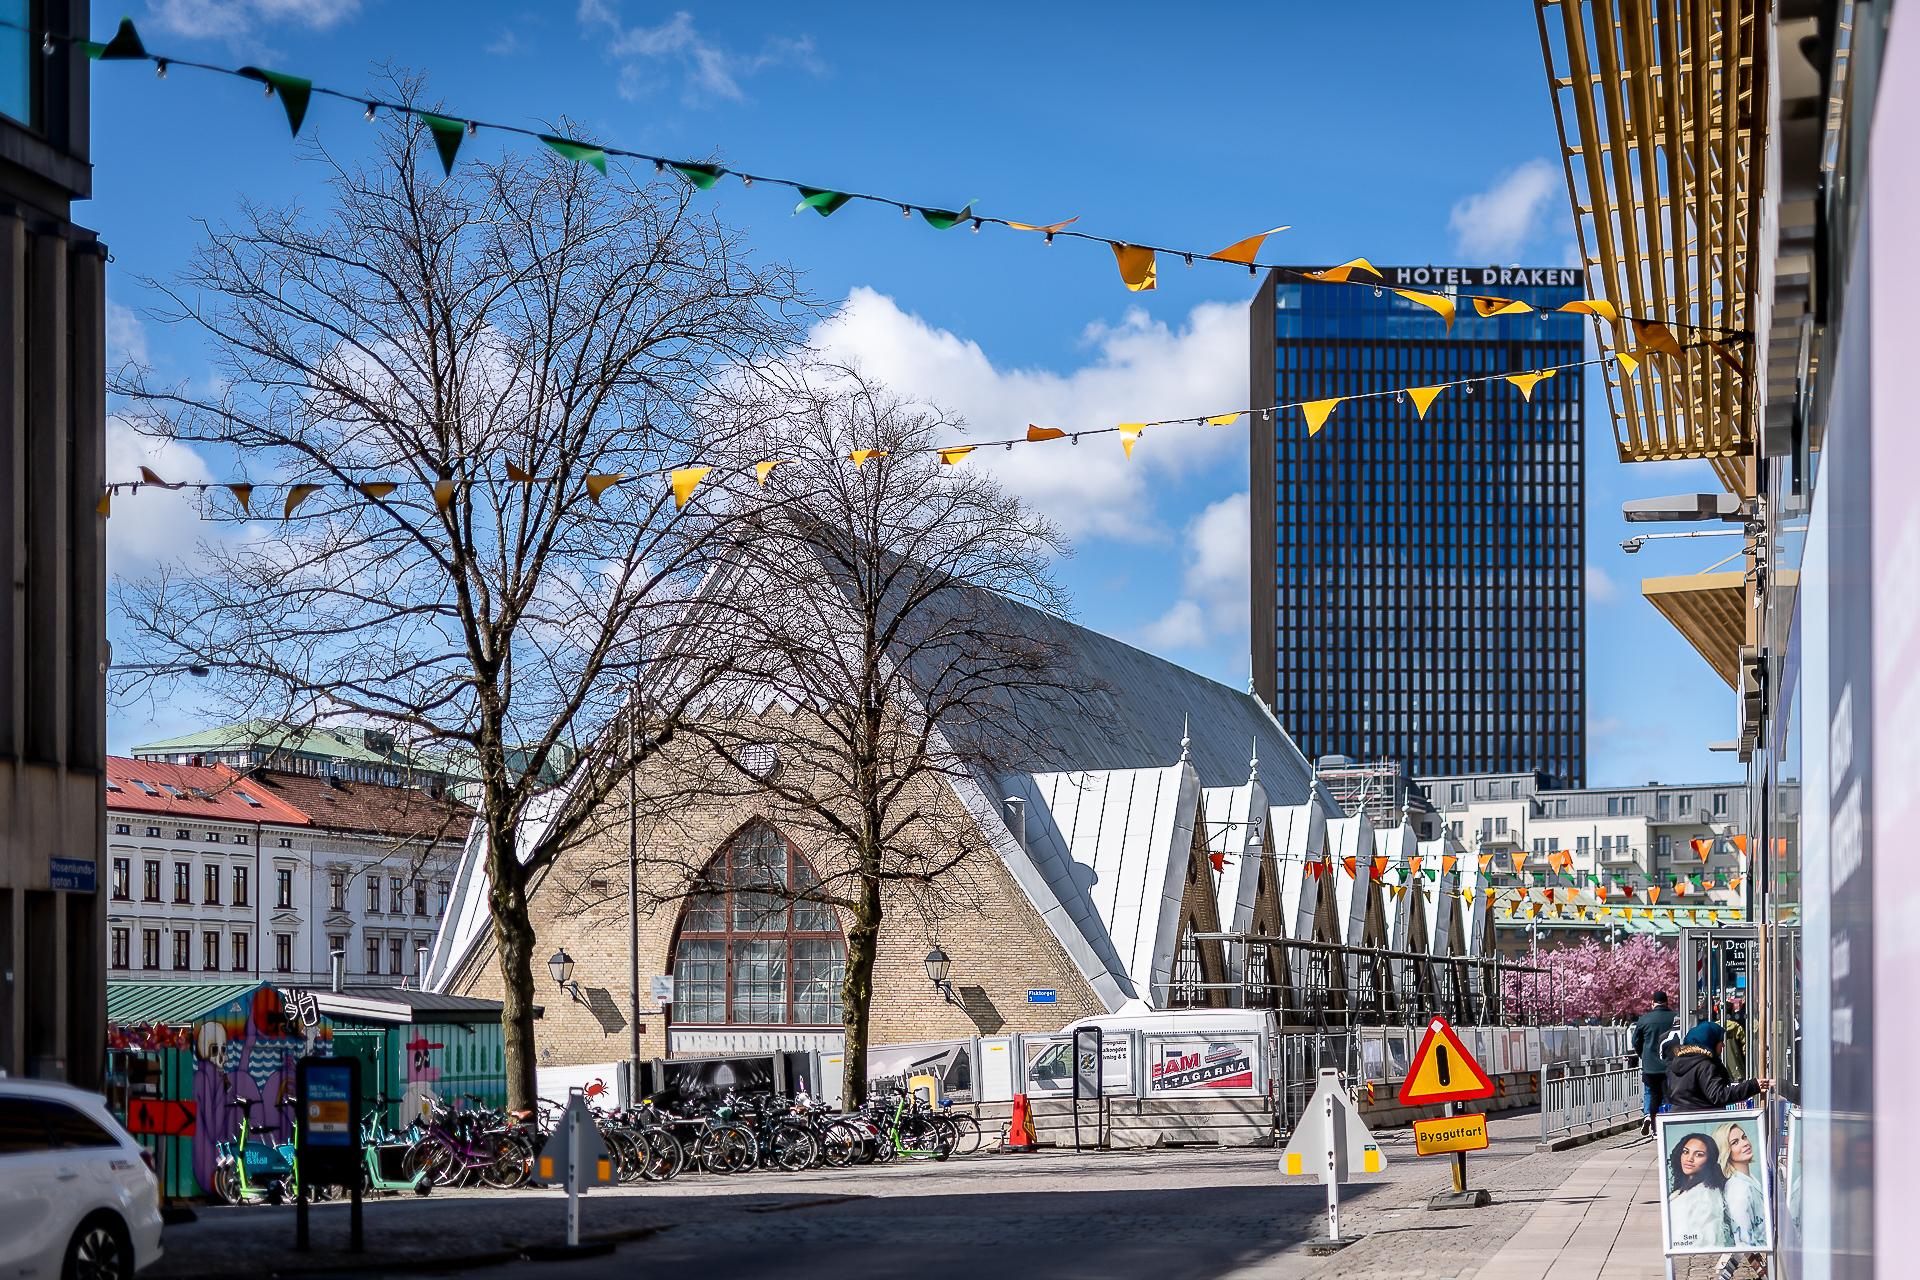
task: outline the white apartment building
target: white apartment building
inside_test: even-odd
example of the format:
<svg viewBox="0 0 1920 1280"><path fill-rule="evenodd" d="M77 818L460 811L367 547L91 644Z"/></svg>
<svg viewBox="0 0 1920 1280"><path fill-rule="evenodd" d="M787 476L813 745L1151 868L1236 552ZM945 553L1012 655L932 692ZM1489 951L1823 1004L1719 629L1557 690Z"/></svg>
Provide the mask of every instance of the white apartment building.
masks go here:
<svg viewBox="0 0 1920 1280"><path fill-rule="evenodd" d="M1747 794L1742 783L1662 784L1612 788L1544 789L1533 773L1424 778L1417 780L1445 826L1469 855L1527 853L1527 868L1544 870L1547 853L1571 852L1573 873L1583 885L1590 874L1605 886L1667 884L1672 876L1701 876L1724 885L1742 873L1742 862L1732 836L1748 834ZM1694 904L1732 905L1745 899L1743 889L1719 888ZM1499 856L1492 865L1496 873L1510 867L1509 857ZM1707 841L1704 861L1695 851L1694 840ZM1495 883L1513 883L1510 875Z"/></svg>
<svg viewBox="0 0 1920 1280"><path fill-rule="evenodd" d="M193 766L110 756L107 773L107 943L109 976L118 979L240 975L318 986L331 979L331 951L343 952L345 978L356 985L413 981L445 909L472 812L456 801L424 790L257 770L242 774L222 765Z"/></svg>

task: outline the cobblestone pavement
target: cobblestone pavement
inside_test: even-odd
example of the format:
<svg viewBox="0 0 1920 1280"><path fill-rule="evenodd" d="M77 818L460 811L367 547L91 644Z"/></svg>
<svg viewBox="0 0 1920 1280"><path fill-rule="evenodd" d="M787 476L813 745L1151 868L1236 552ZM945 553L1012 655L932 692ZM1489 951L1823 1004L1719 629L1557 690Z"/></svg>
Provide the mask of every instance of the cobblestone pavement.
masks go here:
<svg viewBox="0 0 1920 1280"><path fill-rule="evenodd" d="M1559 1153L1535 1152L1536 1117L1525 1115L1492 1121L1493 1146L1470 1160L1470 1180L1495 1192L1492 1208L1429 1212L1424 1201L1449 1183L1446 1161L1417 1159L1405 1130L1378 1135L1389 1162L1386 1173L1342 1188L1342 1228L1363 1241L1328 1259L1309 1254L1305 1243L1325 1233L1324 1191L1316 1182L1279 1176L1274 1151L1247 1149L1038 1154L734 1178L685 1177L669 1185L594 1191L582 1204L586 1236L624 1240L610 1258L562 1263L507 1262L522 1248L561 1239L565 1198L553 1191L459 1193L371 1202L365 1215L370 1252L363 1260L344 1255L345 1206L327 1204L314 1210L315 1254L291 1255L292 1209L259 1207L205 1209L196 1223L169 1229L159 1275L268 1274L326 1267L367 1275L389 1272L448 1273L494 1262L503 1280L539 1275L612 1276L670 1269L704 1277L804 1275L981 1279L992 1275L1209 1280L1229 1276L1300 1280L1323 1276L1462 1277L1472 1274L1560 1193L1576 1169L1625 1140Z"/></svg>

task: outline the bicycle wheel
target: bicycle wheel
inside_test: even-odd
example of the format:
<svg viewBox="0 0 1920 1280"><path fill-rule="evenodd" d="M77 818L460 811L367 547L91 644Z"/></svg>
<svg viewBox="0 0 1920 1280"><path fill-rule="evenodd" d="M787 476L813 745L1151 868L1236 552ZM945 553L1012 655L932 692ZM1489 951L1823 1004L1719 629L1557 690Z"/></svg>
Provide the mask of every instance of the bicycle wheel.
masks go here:
<svg viewBox="0 0 1920 1280"><path fill-rule="evenodd" d="M640 1132L638 1136L645 1145L646 1153L642 1165L642 1174L649 1181L668 1181L678 1175L685 1166L687 1159L685 1148L678 1137L664 1127L652 1127Z"/></svg>
<svg viewBox="0 0 1920 1280"><path fill-rule="evenodd" d="M222 1162L213 1170L211 1191L219 1199L229 1204L238 1203L239 1198L237 1173L233 1165L227 1162Z"/></svg>
<svg viewBox="0 0 1920 1280"><path fill-rule="evenodd" d="M895 1141L896 1135L893 1129L883 1126L869 1123L871 1162L882 1164L892 1162L897 1156Z"/></svg>
<svg viewBox="0 0 1920 1280"><path fill-rule="evenodd" d="M819 1153L819 1143L807 1126L797 1121L787 1121L776 1125L770 1137L772 1159L781 1169L792 1172L811 1167Z"/></svg>
<svg viewBox="0 0 1920 1280"><path fill-rule="evenodd" d="M826 1165L835 1168L844 1168L850 1166L862 1154L866 1141L864 1134L851 1123L845 1120L835 1120L824 1126L820 1136L821 1155Z"/></svg>
<svg viewBox="0 0 1920 1280"><path fill-rule="evenodd" d="M628 1184L642 1179L647 1157L647 1149L644 1138L634 1130L623 1128L611 1128L602 1133L617 1181L622 1184Z"/></svg>
<svg viewBox="0 0 1920 1280"><path fill-rule="evenodd" d="M402 1167L404 1175L410 1179L423 1176L429 1185L447 1186L452 1172L452 1160L450 1150L437 1141L428 1138L410 1147L403 1159Z"/></svg>
<svg viewBox="0 0 1920 1280"><path fill-rule="evenodd" d="M706 1167L713 1172L727 1174L747 1171L758 1163L759 1149L757 1141L748 1129L735 1125L726 1125L711 1132L706 1159Z"/></svg>
<svg viewBox="0 0 1920 1280"><path fill-rule="evenodd" d="M982 1130L978 1120L971 1112L949 1112L943 1117L955 1128L956 1140L953 1154L957 1156L971 1155L979 1150L982 1139Z"/></svg>
<svg viewBox="0 0 1920 1280"><path fill-rule="evenodd" d="M479 1175L482 1182L497 1189L512 1189L523 1184L531 1172L533 1157L530 1144L516 1134L506 1133L494 1136L494 1160L480 1168Z"/></svg>

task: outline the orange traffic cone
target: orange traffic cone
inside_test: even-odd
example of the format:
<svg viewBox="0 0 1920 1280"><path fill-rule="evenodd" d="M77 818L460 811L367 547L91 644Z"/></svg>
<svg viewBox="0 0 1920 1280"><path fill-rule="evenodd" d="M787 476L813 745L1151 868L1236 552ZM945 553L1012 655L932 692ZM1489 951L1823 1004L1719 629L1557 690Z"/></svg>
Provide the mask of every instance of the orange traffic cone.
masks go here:
<svg viewBox="0 0 1920 1280"><path fill-rule="evenodd" d="M1037 1148L1037 1136L1033 1126L1028 1099L1024 1093L1014 1095L1012 1113L1004 1146L1006 1150L1013 1152L1034 1152Z"/></svg>

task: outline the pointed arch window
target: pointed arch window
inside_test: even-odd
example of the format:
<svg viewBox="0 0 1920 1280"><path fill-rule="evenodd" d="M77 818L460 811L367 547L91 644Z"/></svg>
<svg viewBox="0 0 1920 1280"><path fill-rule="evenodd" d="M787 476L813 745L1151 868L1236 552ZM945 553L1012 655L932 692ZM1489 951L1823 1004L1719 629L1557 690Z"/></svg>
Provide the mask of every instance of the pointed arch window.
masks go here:
<svg viewBox="0 0 1920 1280"><path fill-rule="evenodd" d="M674 1021L678 1024L839 1027L846 943L834 909L823 904L793 898L820 883L811 866L770 824L757 821L736 834L701 873L706 891L688 898L680 920L674 958L675 990Z"/></svg>

